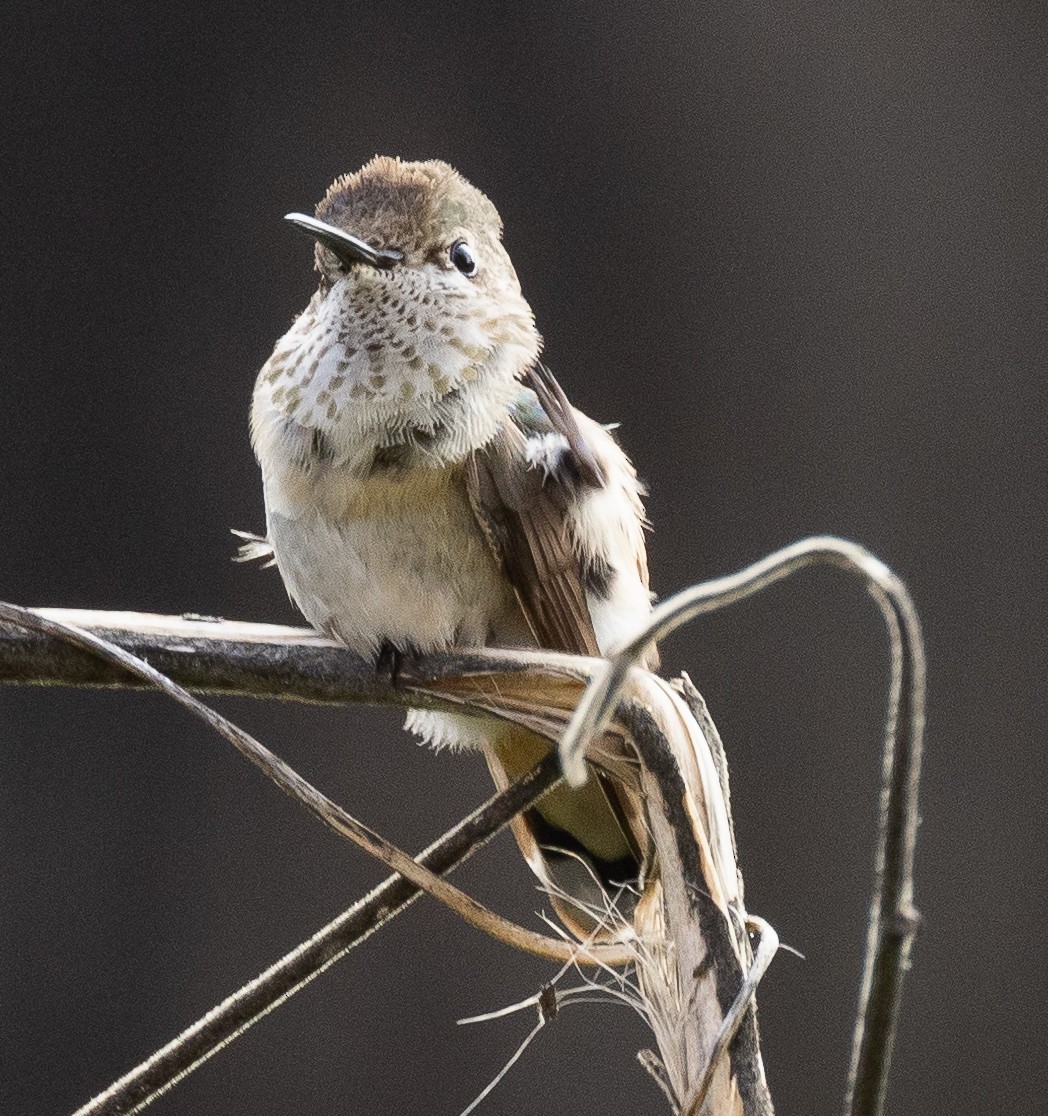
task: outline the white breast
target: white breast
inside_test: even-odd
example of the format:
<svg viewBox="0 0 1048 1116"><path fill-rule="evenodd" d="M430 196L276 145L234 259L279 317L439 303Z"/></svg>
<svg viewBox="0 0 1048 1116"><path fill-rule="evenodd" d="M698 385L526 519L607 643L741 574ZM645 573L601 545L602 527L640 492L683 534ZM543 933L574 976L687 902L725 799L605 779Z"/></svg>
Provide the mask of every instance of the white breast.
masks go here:
<svg viewBox="0 0 1048 1116"><path fill-rule="evenodd" d="M362 480L334 467L306 471L269 462L264 472L268 535L289 594L312 624L363 654L373 654L386 640L399 647L429 650L491 642L528 642L516 603L472 515L461 474L455 469L413 469L406 474L389 473Z"/></svg>

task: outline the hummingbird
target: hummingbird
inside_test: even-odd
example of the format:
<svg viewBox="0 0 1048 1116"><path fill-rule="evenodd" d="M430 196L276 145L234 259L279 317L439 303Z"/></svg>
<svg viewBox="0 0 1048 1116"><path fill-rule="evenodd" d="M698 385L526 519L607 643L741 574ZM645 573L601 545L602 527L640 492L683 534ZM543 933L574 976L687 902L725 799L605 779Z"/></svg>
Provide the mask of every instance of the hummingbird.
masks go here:
<svg viewBox="0 0 1048 1116"><path fill-rule="evenodd" d="M492 645L602 656L639 630L651 609L642 485L610 429L575 409L541 358L542 340L502 239L502 222L493 202L445 162L376 157L357 172L337 178L311 216L292 212L286 218L313 240L319 287L258 374L250 415L252 442L262 472L267 530L265 541L292 600L314 628L380 664L384 657ZM637 894L650 853L641 808L622 782L601 768L581 788L559 787L512 824L517 843L568 927L578 936L602 933L593 911L607 908L608 895ZM408 714L407 728L433 746L480 750L500 788L532 767L551 747L536 735L494 717L418 710ZM653 647L645 665L657 665Z"/></svg>

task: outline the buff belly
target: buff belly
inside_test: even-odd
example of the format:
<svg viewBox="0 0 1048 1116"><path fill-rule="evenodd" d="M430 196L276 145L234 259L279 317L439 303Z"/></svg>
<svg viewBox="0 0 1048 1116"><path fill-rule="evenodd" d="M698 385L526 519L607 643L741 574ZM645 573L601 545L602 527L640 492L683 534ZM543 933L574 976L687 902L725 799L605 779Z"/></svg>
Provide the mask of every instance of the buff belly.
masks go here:
<svg viewBox="0 0 1048 1116"><path fill-rule="evenodd" d="M436 471L433 476L403 480L388 478L334 483L331 477L314 477L308 502L289 501L286 484L267 485L267 534L289 593L311 624L362 654L371 655L387 642L401 649L426 651L499 642L528 642L515 599L473 517L462 485Z"/></svg>

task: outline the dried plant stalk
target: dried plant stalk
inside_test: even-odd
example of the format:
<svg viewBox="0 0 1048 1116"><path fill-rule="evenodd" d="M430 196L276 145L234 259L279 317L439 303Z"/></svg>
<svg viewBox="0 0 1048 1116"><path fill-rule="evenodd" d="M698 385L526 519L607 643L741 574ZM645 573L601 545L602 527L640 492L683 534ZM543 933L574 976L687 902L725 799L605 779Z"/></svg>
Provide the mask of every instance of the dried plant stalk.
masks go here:
<svg viewBox="0 0 1048 1116"><path fill-rule="evenodd" d="M774 933L765 926L755 965L746 931L756 923L746 915L733 835L724 752L706 709L686 678L675 686L631 667L646 644L696 615L732 603L807 565L826 561L861 573L887 618L892 642L892 692L886 737L881 832L867 958L846 1111L863 1116L880 1113L907 952L918 922L910 901L923 708L923 656L919 624L905 588L881 563L853 543L824 537L799 543L731 577L693 587L657 608L648 627L609 663L546 653L478 651L425 659L392 686L349 652L309 632L218 621L40 610L57 621L102 629L108 638L132 651L148 651L152 664L196 690L297 698L309 701L359 701L483 709L526 726L558 742L569 779L584 778L583 756L600 767L609 755L600 743L612 732L633 749L637 764L617 760L607 769L640 789L657 854L631 926L624 926L621 940L632 948L642 1011L655 1033L661 1059L644 1052L644 1063L677 1110L692 1116L762 1116L771 1110L758 1043L752 994L774 950ZM142 684L115 655L105 664L66 644L56 627L29 635L3 624L4 617L18 624L17 610L0 608L0 680L111 686ZM416 883L439 896L443 886L403 864Z"/></svg>
<svg viewBox="0 0 1048 1116"><path fill-rule="evenodd" d="M723 1014L714 996L694 997L692 979L681 980L681 965L691 965L691 953L686 950L666 968L665 959L675 951L667 939L667 921L658 902L650 905L629 954L636 962L661 1056L679 1106L702 1073L723 1022ZM459 664L457 675L419 670L401 677L415 704L421 690L431 698L488 710L520 721L556 742L584 691L585 664L573 659L551 663L543 656L543 672L522 669L533 662L501 664L502 670L493 670L491 661ZM41 626L52 630L36 634L51 670L65 651L45 640L63 636L54 621L100 622L109 638L139 644L150 639L149 657L155 663L161 651L169 668L195 664L201 631L218 629L227 640L232 637L243 657L257 658L263 646L263 656L272 670L274 651L299 635L286 631L267 631L203 621L58 614L50 611ZM646 749L662 755L662 767L673 769L672 748L665 740L664 727L679 734L681 726L690 721L691 732L699 729L678 696L664 683L652 678L653 692L637 696ZM711 893L724 898L724 885L713 876L708 881L693 875L687 887L682 881L674 894L685 899L673 916L674 931L702 949L694 902L687 896ZM738 1112L738 1089L725 1061L720 1088L732 1103L721 1100L708 1110L718 1113ZM727 877L733 888L738 877L723 808L716 848L729 850ZM694 1043L696 1001L714 1005L703 1014L701 1043ZM127 1111L99 1098L84 1113ZM708 853L689 867L716 872L717 858ZM707 760L713 799L720 799L720 785L714 765ZM673 825L649 821L665 839L676 841ZM686 738L675 746L681 754L693 756L697 744ZM118 684L119 675L96 676L83 680L103 684ZM341 685L374 685L373 677L351 677ZM88 668L74 659L65 661L65 669L82 672ZM312 672L313 697L321 692L317 671ZM5 654L0 640L0 662L7 662L12 673L12 656ZM304 642L307 648L319 650L317 637L309 636ZM678 798L685 779L678 774L678 787L669 797ZM234 680L228 676L219 682L228 692ZM651 802L662 801L653 789L646 790ZM393 691L382 696L402 700L402 695ZM215 639L211 637L209 655L215 657ZM259 637L274 639L272 644L258 644ZM695 922L684 933L681 920ZM24 658L18 669L24 679L26 672ZM691 808L696 815L701 810L697 799ZM664 889L661 880L655 895L661 898ZM698 794L705 811L707 793ZM704 974L708 977L713 967L706 962ZM236 684L243 693L243 677ZM121 668L119 658L110 665ZM694 838L685 837L685 848Z"/></svg>

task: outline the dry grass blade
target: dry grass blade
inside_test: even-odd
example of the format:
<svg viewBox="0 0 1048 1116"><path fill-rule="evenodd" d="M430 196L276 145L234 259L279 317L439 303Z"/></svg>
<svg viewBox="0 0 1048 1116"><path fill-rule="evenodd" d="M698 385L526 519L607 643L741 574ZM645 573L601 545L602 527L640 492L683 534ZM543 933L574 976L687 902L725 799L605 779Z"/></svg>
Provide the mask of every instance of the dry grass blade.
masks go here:
<svg viewBox="0 0 1048 1116"><path fill-rule="evenodd" d="M111 661L151 683L195 714L221 735L283 791L337 832L450 908L472 926L520 950L554 961L573 961L577 955L567 944L517 925L489 910L470 896L429 870L326 797L260 742L140 658L94 634L7 603L0 603L0 619L64 638ZM600 953L601 962L628 963L628 954L620 949L595 946L593 953ZM581 959L595 964L599 961L585 949Z"/></svg>
<svg viewBox="0 0 1048 1116"><path fill-rule="evenodd" d="M128 1116L141 1110L329 967L403 910L423 892L403 876L393 875L291 952L225 1000L77 1112L74 1116ZM417 860L434 872L446 872L462 863L559 778L559 765L549 756L531 772L473 812L422 853Z"/></svg>

